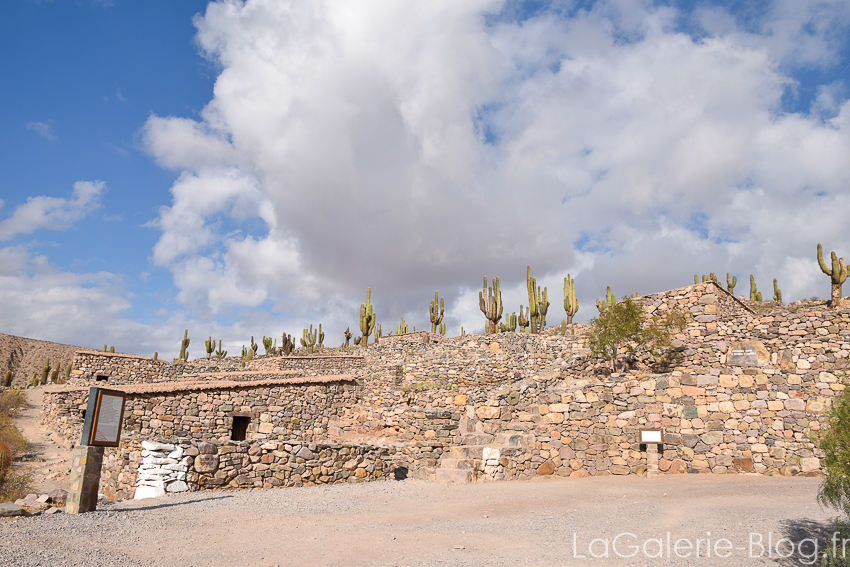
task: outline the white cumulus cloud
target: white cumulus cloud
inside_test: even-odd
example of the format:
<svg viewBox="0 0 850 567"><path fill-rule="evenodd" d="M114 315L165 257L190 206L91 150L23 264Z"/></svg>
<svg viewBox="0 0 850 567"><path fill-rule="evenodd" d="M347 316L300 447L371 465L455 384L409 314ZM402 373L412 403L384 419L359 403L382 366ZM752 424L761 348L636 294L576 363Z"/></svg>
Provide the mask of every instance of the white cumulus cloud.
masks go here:
<svg viewBox="0 0 850 567"><path fill-rule="evenodd" d="M506 17L500 1L403 3L391 2L221 0L196 19L199 48L220 67L213 96L199 119L151 116L142 131L145 145L158 164L182 172L172 189L173 201L153 223L162 233L152 258L172 270L182 303L203 310L272 305L279 311L319 316L340 308L351 311L331 316L337 326L353 320L367 285L388 319L412 313L425 325L427 304L436 287L445 292L448 304L473 295L482 276L501 276L504 289L522 289L527 263L550 292L550 321L560 321L562 277L572 269L585 317L594 314L593 301L611 284L617 293L647 293L689 284L695 272L755 274L763 290L778 276L786 299L826 292L813 260L816 242L841 252L850 245L840 220L850 214L847 192L850 180L850 107L839 86L826 86L811 113L784 113L781 98L795 83L786 70L802 65L830 66L835 60L840 24L848 15L845 3L775 3L753 23L717 8L697 11L691 19L699 34L677 28L681 14L672 8L633 3L600 2L567 16L550 9L524 21ZM458 309L454 327L479 328L483 319L473 309Z"/></svg>
<svg viewBox="0 0 850 567"><path fill-rule="evenodd" d="M10 217L0 220L0 241L7 240L17 235L24 234L30 234L40 229L60 230L65 229L91 212L99 208L102 195L106 190L106 184L101 181L79 181L74 184L74 189L70 198L65 198L42 196L29 197L27 201L16 208Z"/></svg>

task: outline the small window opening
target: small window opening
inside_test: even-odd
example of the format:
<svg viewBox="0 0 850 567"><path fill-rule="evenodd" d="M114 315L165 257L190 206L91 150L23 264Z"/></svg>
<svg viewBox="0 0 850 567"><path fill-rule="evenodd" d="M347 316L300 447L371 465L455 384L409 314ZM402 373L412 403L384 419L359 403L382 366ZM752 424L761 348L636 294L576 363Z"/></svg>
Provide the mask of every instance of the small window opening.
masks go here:
<svg viewBox="0 0 850 567"><path fill-rule="evenodd" d="M108 382L109 377L106 375L96 375L96 376L95 380L99 382Z"/></svg>
<svg viewBox="0 0 850 567"><path fill-rule="evenodd" d="M394 476L394 480L406 480L409 472L407 467L396 467L393 472Z"/></svg>
<svg viewBox="0 0 850 567"><path fill-rule="evenodd" d="M243 416L234 416L233 419L230 437L232 441L242 441L246 440L246 434L251 418Z"/></svg>

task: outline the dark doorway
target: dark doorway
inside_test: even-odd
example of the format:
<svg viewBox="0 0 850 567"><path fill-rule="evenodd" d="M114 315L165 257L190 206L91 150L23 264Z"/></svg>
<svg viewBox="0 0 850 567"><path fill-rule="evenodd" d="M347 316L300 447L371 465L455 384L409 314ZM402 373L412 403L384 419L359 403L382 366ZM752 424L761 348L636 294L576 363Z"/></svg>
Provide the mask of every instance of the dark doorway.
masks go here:
<svg viewBox="0 0 850 567"><path fill-rule="evenodd" d="M96 375L96 376L95 380L99 382L108 382L109 377L106 375Z"/></svg>
<svg viewBox="0 0 850 567"><path fill-rule="evenodd" d="M404 467L398 467L394 469L394 480L406 480L408 473L408 468Z"/></svg>
<svg viewBox="0 0 850 567"><path fill-rule="evenodd" d="M251 420L251 417L239 416L234 416L231 431L231 441L245 441L247 430Z"/></svg>

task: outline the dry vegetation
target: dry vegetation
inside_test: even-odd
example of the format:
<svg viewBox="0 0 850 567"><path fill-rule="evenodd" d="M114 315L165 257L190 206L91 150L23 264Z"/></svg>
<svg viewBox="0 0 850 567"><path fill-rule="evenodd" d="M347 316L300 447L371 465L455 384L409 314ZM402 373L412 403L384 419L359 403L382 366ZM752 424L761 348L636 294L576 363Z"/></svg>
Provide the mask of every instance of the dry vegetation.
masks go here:
<svg viewBox="0 0 850 567"><path fill-rule="evenodd" d="M23 497L27 494L30 487L30 477L27 471L21 470L13 465L14 458L28 449L29 445L16 426L13 419L19 409L26 406L26 400L23 393L15 389L0 390L0 502L13 501Z"/></svg>

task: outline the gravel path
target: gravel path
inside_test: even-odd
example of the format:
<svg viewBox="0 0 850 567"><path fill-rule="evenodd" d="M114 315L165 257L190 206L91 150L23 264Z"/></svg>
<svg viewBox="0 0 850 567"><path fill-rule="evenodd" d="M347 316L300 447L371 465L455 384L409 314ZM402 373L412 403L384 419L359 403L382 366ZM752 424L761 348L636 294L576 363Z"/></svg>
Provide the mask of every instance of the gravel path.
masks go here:
<svg viewBox="0 0 850 567"><path fill-rule="evenodd" d="M811 558L811 545L786 560L768 556L768 542L790 536L796 545L807 536L827 534L831 512L820 508L814 501L820 479L724 475L684 475L650 480L639 477L570 479L542 478L533 481L443 485L414 480L312 488L189 493L155 500L117 502L85 515L0 519L0 566L111 565L157 565L204 566L213 565L455 566L622 565L806 565ZM716 557L725 553L724 537L732 548L728 558ZM700 546L700 557L687 550L687 544ZM638 545L637 554L629 559L616 556L629 554ZM604 557L605 543L594 538L608 539L608 558ZM613 539L620 533L635 534L621 536L614 550ZM658 554L660 541L662 558L646 557ZM787 553L787 545L779 547L779 553ZM706 556L708 539L712 556Z"/></svg>

